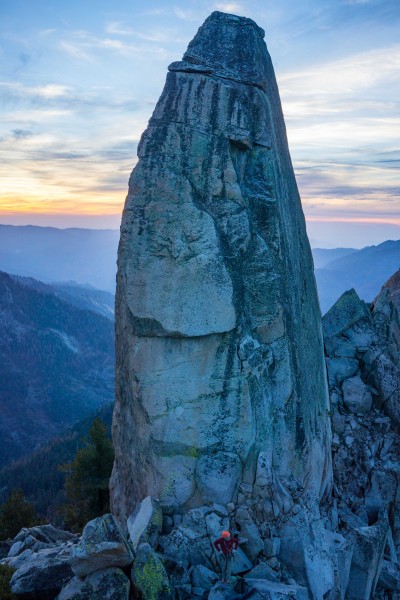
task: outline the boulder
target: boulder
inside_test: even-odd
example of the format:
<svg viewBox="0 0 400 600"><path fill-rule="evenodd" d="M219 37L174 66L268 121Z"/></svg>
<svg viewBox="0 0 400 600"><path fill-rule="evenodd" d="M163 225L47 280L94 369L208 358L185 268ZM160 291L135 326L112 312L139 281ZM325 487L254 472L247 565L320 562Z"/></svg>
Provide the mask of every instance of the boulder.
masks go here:
<svg viewBox="0 0 400 600"><path fill-rule="evenodd" d="M46 548L50 547L54 545L49 546L42 542L38 541L28 534L23 541L18 541L12 544L8 554L8 558L12 558L17 556L21 554L26 550L32 550L32 552L37 552L43 549L48 549Z"/></svg>
<svg viewBox="0 0 400 600"><path fill-rule="evenodd" d="M259 563L248 572L244 576L245 579L259 579L257 580L263 579L268 580L273 582L277 582L279 581L277 572L272 569L268 564L264 563Z"/></svg>
<svg viewBox="0 0 400 600"><path fill-rule="evenodd" d="M369 412L372 407L372 396L370 388L362 380L358 375L347 379L342 383L343 401L346 407L352 412L361 414Z"/></svg>
<svg viewBox="0 0 400 600"><path fill-rule="evenodd" d="M66 545L65 547L51 548L32 554L29 550L25 551L30 553L15 572L12 577L10 584L12 593L19 597L29 600L52 600L73 576L70 564L70 547Z"/></svg>
<svg viewBox="0 0 400 600"><path fill-rule="evenodd" d="M396 563L387 560L383 560L380 574L378 582L378 587L388 591L395 592L393 591L400 592L400 565Z"/></svg>
<svg viewBox="0 0 400 600"><path fill-rule="evenodd" d="M5 559L1 562L8 565L15 570L19 569L32 555L33 553L31 549L26 549L20 554L14 557L8 557Z"/></svg>
<svg viewBox="0 0 400 600"><path fill-rule="evenodd" d="M382 509L388 510L396 498L396 494L398 489L398 484L396 474L390 472L382 469L374 469L370 477L370 485L365 495L365 506L368 514L372 519L378 516Z"/></svg>
<svg viewBox="0 0 400 600"><path fill-rule="evenodd" d="M69 541L73 542L78 541L78 536L67 531L57 529L50 524L28 528L23 528L13 540L13 542L8 554L9 557L13 557L19 555L27 549L31 549L33 552L54 546L60 545Z"/></svg>
<svg viewBox="0 0 400 600"><path fill-rule="evenodd" d="M266 600L308 600L308 593L305 587L294 585L287 585L262 579L246 579L246 593L250 593L253 589L258 593L258 597L262 597ZM253 597L257 598L257 594Z"/></svg>
<svg viewBox="0 0 400 600"><path fill-rule="evenodd" d="M228 517L218 515L218 514L213 512L206 516L206 531L205 533L209 535L210 540L214 541L220 537L223 530L229 530L229 521Z"/></svg>
<svg viewBox="0 0 400 600"><path fill-rule="evenodd" d="M243 518L237 518L236 521L240 529L240 534L239 538L241 540L240 546L250 560L254 562L257 557L264 548L264 543L257 527L249 515L245 513Z"/></svg>
<svg viewBox="0 0 400 600"><path fill-rule="evenodd" d="M194 587L203 589L205 591L209 591L214 585L219 578L217 574L213 571L207 568L202 565L198 565L190 568L190 577L193 588Z"/></svg>
<svg viewBox="0 0 400 600"><path fill-rule="evenodd" d="M364 352L370 348L375 340L377 339L374 331L372 322L368 320L367 322L363 321L357 323L350 328L346 332L346 336L355 347L358 352Z"/></svg>
<svg viewBox="0 0 400 600"><path fill-rule="evenodd" d="M143 596L147 600L172 600L173 598L167 573L162 562L158 556L153 550L149 544L144 543L139 546L131 570L131 580L134 586Z"/></svg>
<svg viewBox="0 0 400 600"><path fill-rule="evenodd" d="M171 585L174 589L178 586L182 586L190 584L190 577L188 572L186 568L183 563L176 560L168 556L158 553L157 555L162 562L166 571Z"/></svg>
<svg viewBox="0 0 400 600"><path fill-rule="evenodd" d="M147 542L155 549L158 544L163 522L163 515L161 507L159 503L148 496L142 501L134 512L130 516L127 521L127 527L130 540L135 551L139 543Z"/></svg>
<svg viewBox="0 0 400 600"><path fill-rule="evenodd" d="M270 558L278 555L279 554L280 546L280 538L275 537L273 538L266 538L264 541L264 555L268 558Z"/></svg>
<svg viewBox="0 0 400 600"><path fill-rule="evenodd" d="M344 380L349 378L355 375L359 368L359 364L356 359L348 358L327 358L326 361L327 366L328 376L329 385L333 387L336 385L340 385Z"/></svg>
<svg viewBox="0 0 400 600"><path fill-rule="evenodd" d="M341 357L352 358L356 358L356 354L357 350L355 346L351 341L346 338L342 336L336 337L337 336L325 339L325 347L327 356Z"/></svg>
<svg viewBox="0 0 400 600"><path fill-rule="evenodd" d="M239 597L235 592L232 586L228 584L222 584L221 582L217 582L210 591L208 595L208 600L233 600Z"/></svg>
<svg viewBox="0 0 400 600"><path fill-rule="evenodd" d="M236 575L245 573L250 570L253 566L252 562L248 558L240 547L233 555L232 563L232 567L231 571L232 575Z"/></svg>
<svg viewBox="0 0 400 600"><path fill-rule="evenodd" d="M181 530L175 529L167 536L160 536L160 545L165 555L181 563L187 568L190 561L190 541L186 535Z"/></svg>
<svg viewBox="0 0 400 600"><path fill-rule="evenodd" d="M212 559L213 553L209 538L206 536L201 537L194 531L182 525L175 529L169 535L160 537L160 545L164 554L183 564L186 568L190 565L195 565L202 564L209 568L213 567Z"/></svg>
<svg viewBox="0 0 400 600"><path fill-rule="evenodd" d="M320 600L332 594L338 598L344 599L348 582L353 546L352 541L346 539L341 535L324 529L323 524L321 520L309 522L307 515L299 513L297 517L285 525L280 532L281 542L279 558L286 566L290 574L300 585L308 588L314 600Z"/></svg>
<svg viewBox="0 0 400 600"><path fill-rule="evenodd" d="M355 528L352 532L352 536L354 541L354 552L351 564L349 580L346 595L346 599L351 600L369 600L373 595L379 579L382 565L383 555L387 539L389 526L386 520L382 520L375 525L368 527Z"/></svg>
<svg viewBox="0 0 400 600"><path fill-rule="evenodd" d="M174 586L174 591L176 598L176 600L189 600L193 598L192 593L192 588L190 582L189 584L185 584Z"/></svg>
<svg viewBox="0 0 400 600"><path fill-rule="evenodd" d="M351 289L343 294L331 308L323 317L322 321L323 325L324 337L329 338L339 335L347 330L360 320L364 320L369 323L372 323L372 318L369 309L365 302L361 300L355 290Z"/></svg>
<svg viewBox="0 0 400 600"><path fill-rule="evenodd" d="M200 508L196 508L189 511L185 514L182 520L181 524L185 529L189 529L196 533L200 537L207 535L208 531L206 517L209 513L214 513L219 518L224 515L219 514L215 511L207 507L202 507ZM211 525L211 521L209 518L209 528Z"/></svg>
<svg viewBox="0 0 400 600"><path fill-rule="evenodd" d="M83 577L93 572L110 567L125 567L132 563L133 559L133 551L126 537L112 515L108 514L90 521L83 530L80 542L72 548L71 557L71 564L74 574L79 577Z"/></svg>
<svg viewBox="0 0 400 600"><path fill-rule="evenodd" d="M130 581L121 569L113 567L106 569L100 570L90 574L83 580L79 578L75 577L66 585L55 600L129 600Z"/></svg>

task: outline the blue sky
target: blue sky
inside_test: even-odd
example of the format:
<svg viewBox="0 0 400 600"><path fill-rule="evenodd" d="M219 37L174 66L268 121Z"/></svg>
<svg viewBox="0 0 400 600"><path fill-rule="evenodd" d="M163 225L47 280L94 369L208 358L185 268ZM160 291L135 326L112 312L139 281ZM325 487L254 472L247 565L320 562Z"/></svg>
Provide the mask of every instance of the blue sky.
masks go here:
<svg viewBox="0 0 400 600"><path fill-rule="evenodd" d="M251 17L266 30L266 41L273 60L281 95L293 161L313 246L361 246L400 237L399 158L400 36L400 3L396 0L280 0L248 0L228 2L188 0L184 2L105 0L0 0L0 176L2 180L0 203L0 222L47 224L62 226L118 227L130 172L136 160L136 145L162 89L168 64L179 59L205 17L215 9Z"/></svg>

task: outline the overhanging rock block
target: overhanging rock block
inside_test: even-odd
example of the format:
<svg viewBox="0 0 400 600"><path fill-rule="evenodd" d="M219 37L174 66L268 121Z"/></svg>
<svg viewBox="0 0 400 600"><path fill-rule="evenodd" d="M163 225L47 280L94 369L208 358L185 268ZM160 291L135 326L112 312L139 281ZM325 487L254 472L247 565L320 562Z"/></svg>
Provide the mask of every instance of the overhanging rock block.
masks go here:
<svg viewBox="0 0 400 600"><path fill-rule="evenodd" d="M133 562L133 552L131 547L123 532L111 514L108 514L91 521L86 525L82 533L82 537L79 543L73 547L71 554L71 564L74 574L79 577L83 577L98 570L110 567L124 567Z"/></svg>

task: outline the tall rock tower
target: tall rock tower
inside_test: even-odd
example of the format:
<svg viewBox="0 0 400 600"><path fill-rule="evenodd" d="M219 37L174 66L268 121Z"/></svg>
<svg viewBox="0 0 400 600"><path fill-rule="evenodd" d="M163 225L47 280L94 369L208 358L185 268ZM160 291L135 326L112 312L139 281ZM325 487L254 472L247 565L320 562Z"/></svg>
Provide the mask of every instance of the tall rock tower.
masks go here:
<svg viewBox="0 0 400 600"><path fill-rule="evenodd" d="M225 504L250 497L258 520L276 520L291 510L293 498L302 495L316 505L331 485L330 437L328 401L319 310L310 249L289 152L277 85L262 30L250 19L214 12L199 30L181 61L171 64L163 92L138 148L139 161L132 173L121 226L116 304L117 392L113 429L116 458L111 482L112 508L121 522L147 494L178 512L213 502Z"/></svg>

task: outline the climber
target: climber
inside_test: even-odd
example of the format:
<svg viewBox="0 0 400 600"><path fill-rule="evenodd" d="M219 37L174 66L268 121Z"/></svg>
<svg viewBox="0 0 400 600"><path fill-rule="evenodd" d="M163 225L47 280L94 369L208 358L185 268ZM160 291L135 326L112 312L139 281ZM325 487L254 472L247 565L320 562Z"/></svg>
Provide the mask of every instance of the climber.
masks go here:
<svg viewBox="0 0 400 600"><path fill-rule="evenodd" d="M230 532L225 530L226 531L222 531L221 537L214 541L214 546L216 549L220 558L221 578L222 583L229 582L232 567L231 562L233 558L233 553L238 549L239 545L239 539L237 535L231 536Z"/></svg>

